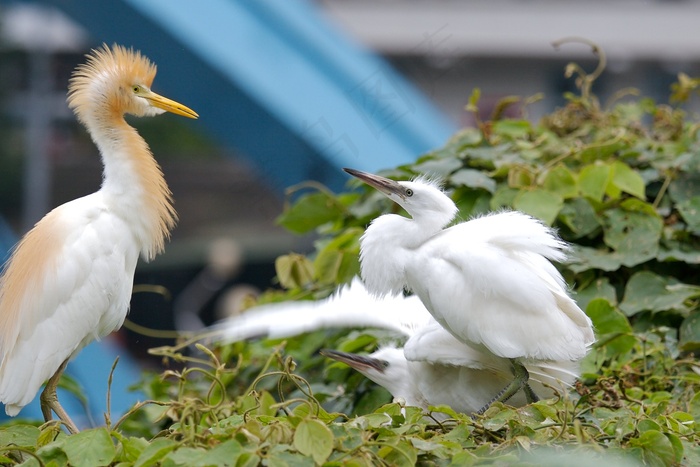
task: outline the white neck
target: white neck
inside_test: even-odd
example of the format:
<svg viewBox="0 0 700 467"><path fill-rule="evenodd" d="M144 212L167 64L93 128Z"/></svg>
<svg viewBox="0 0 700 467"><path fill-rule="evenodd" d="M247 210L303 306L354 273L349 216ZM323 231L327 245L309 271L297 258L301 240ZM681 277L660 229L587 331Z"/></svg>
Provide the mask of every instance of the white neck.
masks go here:
<svg viewBox="0 0 700 467"><path fill-rule="evenodd" d="M149 260L162 250L164 242L175 222L175 213L171 204L171 195L159 166L153 157L146 143L136 130L127 124L123 117L106 112L94 114L85 122L92 137L100 152L104 167L101 191L111 210L125 219L128 225L132 226L132 230L140 245L144 257Z"/></svg>

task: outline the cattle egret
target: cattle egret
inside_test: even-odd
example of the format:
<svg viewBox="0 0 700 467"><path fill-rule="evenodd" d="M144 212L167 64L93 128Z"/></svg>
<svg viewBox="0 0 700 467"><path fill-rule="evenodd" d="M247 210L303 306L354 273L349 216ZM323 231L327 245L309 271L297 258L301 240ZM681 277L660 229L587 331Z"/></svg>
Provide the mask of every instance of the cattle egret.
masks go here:
<svg viewBox="0 0 700 467"><path fill-rule="evenodd" d="M350 327L387 329L399 339L407 339L404 348L387 346L365 356L323 349L322 354L346 363L408 404L426 409L430 406L447 405L459 412L474 413L491 401L493 395L512 379L509 360L473 348L459 341L437 323L417 296L409 296L389 294L381 298L373 297L356 277L350 285L342 287L326 300L286 302L259 305L238 316L217 323L210 329L219 341L231 342L260 337L282 338L326 328ZM526 363L535 390L545 395L554 395L552 388L557 392L562 392L574 382L578 374L578 362ZM508 402L517 406L525 405L527 399L521 394L517 394ZM431 340L430 346L423 345L428 335Z"/></svg>
<svg viewBox="0 0 700 467"><path fill-rule="evenodd" d="M348 173L375 188L404 209L411 218L393 214L380 216L373 221L361 238L361 274L370 292L379 296L409 290L416 294L439 324L461 342L476 349L511 360L514 379L497 394L493 401L506 401L522 388L530 401L537 399L527 384L529 376L524 361L576 361L584 357L594 338L591 321L568 294L564 280L550 260L565 261L567 245L551 229L530 216L514 211L491 214L445 228L457 215L457 206L434 182L424 178L400 182L351 169L344 169ZM414 351L430 344L430 333L414 338Z"/></svg>
<svg viewBox="0 0 700 467"><path fill-rule="evenodd" d="M185 106L154 93L150 88L157 67L136 51L115 45L111 48L105 45L87 55L87 62L76 69L69 83L68 103L99 149L104 167L103 182L99 191L59 206L50 212L29 231L16 246L0 280L0 398L8 415L14 416L34 398L42 383L49 380L41 396L42 413L48 422L54 411L72 433L78 429L58 402L56 387L67 362L89 343L121 327L128 310L136 264L139 254L147 261L163 250L164 243L176 221L171 195L160 168L143 139L124 119L124 115L153 116L166 111L196 119L198 114Z"/></svg>

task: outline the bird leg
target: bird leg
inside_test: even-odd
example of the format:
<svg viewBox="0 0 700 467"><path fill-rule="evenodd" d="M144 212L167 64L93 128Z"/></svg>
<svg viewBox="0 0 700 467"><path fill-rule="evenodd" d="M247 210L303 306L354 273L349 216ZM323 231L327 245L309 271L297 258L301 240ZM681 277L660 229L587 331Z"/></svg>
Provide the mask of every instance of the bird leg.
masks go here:
<svg viewBox="0 0 700 467"><path fill-rule="evenodd" d="M60 404L56 392L57 387L62 374L64 371L68 362L67 358L61 365L56 372L48 381L40 397L41 407L42 413L46 422L52 421L52 409L65 425L71 434L80 432L77 427Z"/></svg>
<svg viewBox="0 0 700 467"><path fill-rule="evenodd" d="M534 391L529 384L529 382L526 382L523 387L524 393L525 391L526 400L528 404L535 402L537 402L541 399L539 397Z"/></svg>
<svg viewBox="0 0 700 467"><path fill-rule="evenodd" d="M476 414L481 416L494 402L505 402L508 400L521 389L524 390L528 403L537 402L539 398L532 389L528 383L529 377L529 373L523 364L515 360L510 359L514 375L514 380L505 387L489 402L479 410Z"/></svg>

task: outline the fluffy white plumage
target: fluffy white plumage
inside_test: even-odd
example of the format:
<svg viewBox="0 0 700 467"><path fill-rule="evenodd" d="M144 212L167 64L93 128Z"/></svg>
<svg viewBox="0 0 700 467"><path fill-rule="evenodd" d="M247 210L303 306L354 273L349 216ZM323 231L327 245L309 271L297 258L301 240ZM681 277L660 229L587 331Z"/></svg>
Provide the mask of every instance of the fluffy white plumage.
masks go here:
<svg viewBox="0 0 700 467"><path fill-rule="evenodd" d="M326 355L347 363L373 381L387 389L394 397L403 399L408 404L426 409L430 406L447 405L460 412L469 413L477 411L490 401L497 392L512 379L510 361L487 352L482 352L460 342L436 322L417 296L408 296L388 294L381 298L374 297L358 277L349 285L343 287L326 300L276 303L257 306L240 315L218 323L210 329L214 339L223 342L231 342L260 337L279 338L288 337L325 328L344 327L370 327L386 329L395 332L398 338L406 339L404 347L384 347L366 356L327 351ZM554 395L543 383L562 391L573 383L578 374L578 362L529 363L525 365L532 375L533 389L542 395ZM509 402L515 405L524 405L526 401L522 394L517 394Z"/></svg>
<svg viewBox="0 0 700 467"><path fill-rule="evenodd" d="M351 169L345 171L370 185L404 208L410 217L391 214L380 216L373 221L361 239L361 274L370 292L379 296L407 289L416 294L439 324L461 342L473 348L512 361L515 379L498 394L496 400L506 400L523 387L529 399L537 400L527 386L528 375L523 361L577 361L585 356L594 339L591 321L568 294L564 279L550 261L563 261L566 257L567 244L557 237L553 230L531 216L515 211L495 213L445 228L457 214L457 206L436 184L420 180L399 182ZM420 352L422 348L417 344L412 350Z"/></svg>
<svg viewBox="0 0 700 467"><path fill-rule="evenodd" d="M407 288L417 294L437 321L461 341L501 357L546 360L576 360L584 357L594 338L591 321L568 294L563 278L550 261L564 261L567 245L556 236L552 230L534 218L516 211L501 212L484 216L446 228L458 212L455 204L434 184L418 181L397 182L373 175L346 169L350 173L376 188L405 209L412 218L391 214L381 216L373 221L361 239L361 272L369 291L380 296Z"/></svg>
<svg viewBox="0 0 700 467"><path fill-rule="evenodd" d="M72 431L78 430L55 399L55 388L65 363L90 342L111 333L122 325L128 309L135 269L139 254L148 260L160 252L176 219L169 190L159 167L145 142L123 118L126 113L138 116L152 116L167 111L193 118L198 115L190 109L152 92L150 87L156 72L155 66L139 53L119 46L103 46L88 56L87 63L78 67L71 78L68 102L86 128L100 151L104 167L102 188L97 192L57 207L38 222L16 247L0 278L0 401L4 403L7 414L13 416L34 398L42 383L49 379L42 401L44 416L49 420L53 409Z"/></svg>
<svg viewBox="0 0 700 467"><path fill-rule="evenodd" d="M38 226L52 229L57 250L45 258L45 263L36 265L44 271L24 292L19 305L22 313L11 328L4 329L0 349L0 400L4 402L7 414L14 417L24 405L31 401L42 384L53 375L62 363L92 341L108 334L122 326L129 304L134 273L140 247L135 240L127 220L111 214L103 195L99 192L60 206L44 218Z"/></svg>

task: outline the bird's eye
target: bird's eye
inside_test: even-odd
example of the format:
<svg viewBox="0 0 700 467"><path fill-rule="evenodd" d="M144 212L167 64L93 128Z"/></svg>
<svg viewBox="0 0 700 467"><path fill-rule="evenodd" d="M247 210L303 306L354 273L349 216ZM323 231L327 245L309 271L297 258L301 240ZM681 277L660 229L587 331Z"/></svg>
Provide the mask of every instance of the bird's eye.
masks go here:
<svg viewBox="0 0 700 467"><path fill-rule="evenodd" d="M134 86L133 87L132 89L134 93L138 94L141 90L140 86L136 86L138 85Z"/></svg>
<svg viewBox="0 0 700 467"><path fill-rule="evenodd" d="M407 189L405 190L405 194L408 198L409 197L413 196L413 190L411 189Z"/></svg>

